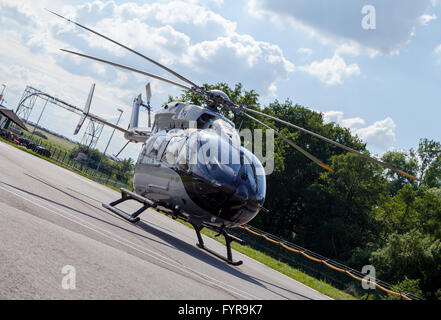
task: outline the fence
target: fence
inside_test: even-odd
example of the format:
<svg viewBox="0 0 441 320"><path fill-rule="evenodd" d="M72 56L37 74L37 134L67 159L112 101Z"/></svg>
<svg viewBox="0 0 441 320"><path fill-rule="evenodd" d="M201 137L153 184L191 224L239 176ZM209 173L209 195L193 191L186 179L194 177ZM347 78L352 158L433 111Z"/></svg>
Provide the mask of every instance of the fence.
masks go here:
<svg viewBox="0 0 441 320"><path fill-rule="evenodd" d="M373 280L376 289L364 289L362 285L362 280L366 275L356 270L306 249L267 233L251 226L246 225L240 228L228 229L230 233L242 239L253 248L260 251L309 275L314 278L321 280L343 291L360 298L369 299L383 299L392 297L410 300L421 300L421 298L410 292L394 292L392 285L378 279Z"/></svg>
<svg viewBox="0 0 441 320"><path fill-rule="evenodd" d="M90 167L97 167L97 164L71 159L71 150L60 148L44 139L26 132L22 132L22 137L28 139L35 146L32 146L31 150L38 153L36 148L40 146L49 151L50 155L41 154L67 167L91 178L101 183L118 188L132 189L133 187L127 183L120 182L115 179L117 175L116 171L106 172L94 170Z"/></svg>

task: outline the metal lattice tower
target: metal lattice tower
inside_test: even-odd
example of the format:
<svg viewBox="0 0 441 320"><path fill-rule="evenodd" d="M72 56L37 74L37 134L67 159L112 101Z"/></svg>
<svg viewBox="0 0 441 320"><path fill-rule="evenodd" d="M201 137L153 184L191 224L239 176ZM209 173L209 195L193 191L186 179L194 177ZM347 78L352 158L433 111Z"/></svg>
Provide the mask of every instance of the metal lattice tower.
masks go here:
<svg viewBox="0 0 441 320"><path fill-rule="evenodd" d="M104 124L90 119L87 127L83 135L83 137L81 141L81 144L93 149L96 148L97 143L100 137L104 127Z"/></svg>
<svg viewBox="0 0 441 320"><path fill-rule="evenodd" d="M18 107L17 106L16 114L26 122L28 122L31 113L34 107L36 102L39 98L57 106L65 109L79 115L83 115L83 110L60 99L54 97L46 93L34 88L30 86L27 86L20 100ZM95 148L99 139L104 128L104 124L90 119L82 139L80 143L90 148Z"/></svg>
<svg viewBox="0 0 441 320"><path fill-rule="evenodd" d="M17 116L20 118L24 119L25 122L27 122L34 107L38 96L37 94L39 91L29 86L27 86L20 100L19 106L18 107L16 111Z"/></svg>

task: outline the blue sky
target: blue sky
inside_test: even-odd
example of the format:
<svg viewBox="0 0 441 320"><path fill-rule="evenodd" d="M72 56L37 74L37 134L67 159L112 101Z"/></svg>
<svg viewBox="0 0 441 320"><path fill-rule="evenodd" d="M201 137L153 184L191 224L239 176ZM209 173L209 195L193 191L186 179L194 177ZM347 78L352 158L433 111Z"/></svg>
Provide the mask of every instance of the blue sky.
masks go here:
<svg viewBox="0 0 441 320"><path fill-rule="evenodd" d="M104 33L163 63L197 83L213 83L224 81L232 85L240 81L247 90L255 89L260 95L262 105L277 99L283 101L288 98L294 102L323 113L326 119L347 127L365 141L370 151L380 155L390 149L416 148L421 137L441 141L439 126L441 115L441 0L343 0L339 1L311 0L262 0L232 1L228 0L188 1L86 1L50 0L34 1L0 0L0 83L6 85L5 98L7 106L15 109L26 86L30 85L80 107L84 106L91 83L97 83L91 111L116 123L118 107L124 110L122 125L127 126L133 97L142 92L147 81L151 81L153 94L152 103L157 109L170 95L178 95L180 90L169 85L65 54L57 49L66 48L107 59L172 78L157 67L50 14L44 8L53 10ZM80 117L50 105L40 122L45 126L70 137ZM375 29L364 29L362 23L367 14L361 11L368 4L375 9ZM108 153L116 153L124 143L123 136L117 133ZM135 157L140 145L132 145L121 155ZM98 147L103 151L111 132L106 128ZM29 120L37 121L42 105L36 106ZM83 131L74 139L81 140Z"/></svg>

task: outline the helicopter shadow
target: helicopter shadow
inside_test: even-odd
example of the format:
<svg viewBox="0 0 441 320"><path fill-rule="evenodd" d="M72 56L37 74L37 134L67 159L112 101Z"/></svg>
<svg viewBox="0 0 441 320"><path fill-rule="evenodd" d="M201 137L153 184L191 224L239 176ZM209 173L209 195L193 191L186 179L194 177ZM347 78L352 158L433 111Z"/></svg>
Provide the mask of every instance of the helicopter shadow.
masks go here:
<svg viewBox="0 0 441 320"><path fill-rule="evenodd" d="M65 209L72 211L81 215L86 216L110 226L117 228L124 231L138 236L151 241L156 242L167 247L168 245L160 241L158 241L143 234L137 233L133 231L110 222L98 217L94 216L89 213L82 211L65 204L27 190L2 181L0 183L11 188L22 192L37 198L44 201ZM108 215L108 212L85 201L74 196L68 194L56 187L51 185L46 182L25 173L28 176L40 182L57 190L66 194L79 201L105 213ZM122 221L126 221L124 219L118 218Z"/></svg>
<svg viewBox="0 0 441 320"><path fill-rule="evenodd" d="M142 219L134 224L142 230L155 236L168 243L180 251L185 253L207 264L241 279L264 288L265 289L285 299L289 299L289 297L282 294L271 289L270 286L275 287L288 293L297 295L305 299L312 299L299 293L274 284L270 282L246 274L236 267L233 267L203 250L199 249L196 245L192 245L176 237L155 228L151 226L149 221Z"/></svg>
<svg viewBox="0 0 441 320"><path fill-rule="evenodd" d="M127 221L115 215L111 215L124 222L134 226L147 233L160 239L161 241L152 238L140 233L128 229L82 211L59 202L18 187L4 182L0 181L3 184L58 206L75 212L94 219L101 222L153 242L172 248L174 248L191 256L209 265L229 274L263 288L269 291L283 299L289 299L289 297L273 290L269 287L275 287L286 292L288 294L294 294L305 299L311 299L299 293L283 287L278 286L273 283L246 274L236 267L233 267L203 250L199 249L196 245L192 245L170 234L170 230L143 219L134 224ZM90 207L109 215L109 212L101 208L75 196L63 190L40 178L24 173L27 176L70 197ZM88 199L98 202L100 201L87 196ZM69 188L69 190L82 194L75 190Z"/></svg>
<svg viewBox="0 0 441 320"><path fill-rule="evenodd" d="M91 197L78 191L68 187L66 188L71 191L79 194L89 199L99 203L100 204L102 204L104 202L97 199ZM171 230L158 225L151 222L148 222L151 224L158 228L159 228L171 233L175 233ZM99 210L104 212L107 214L111 214L111 212L107 211L92 205L95 208L99 209ZM127 222L126 220L121 218L121 217L112 214L114 217L122 221Z"/></svg>

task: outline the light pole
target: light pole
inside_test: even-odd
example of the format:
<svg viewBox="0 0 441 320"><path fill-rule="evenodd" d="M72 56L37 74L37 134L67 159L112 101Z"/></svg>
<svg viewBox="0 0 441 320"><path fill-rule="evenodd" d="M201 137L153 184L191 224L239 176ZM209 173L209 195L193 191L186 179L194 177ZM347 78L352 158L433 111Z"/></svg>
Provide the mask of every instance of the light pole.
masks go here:
<svg viewBox="0 0 441 320"><path fill-rule="evenodd" d="M36 124L35 123L34 129L30 138L31 141L38 126L41 118L45 110L46 106L48 102L48 101L47 99L42 110L40 114Z"/></svg>
<svg viewBox="0 0 441 320"><path fill-rule="evenodd" d="M96 171L99 171L100 166L103 158L104 157L112 139L116 129L114 128L112 133L107 144L105 149L102 155L98 165L96 169ZM119 109L118 110L120 113L119 117L116 123L117 126L121 118L123 111L124 110Z"/></svg>
<svg viewBox="0 0 441 320"><path fill-rule="evenodd" d="M4 99L4 93L6 86L7 85L3 84L2 83L3 89L0 95L1 99L0 97L0 105L1 105Z"/></svg>

